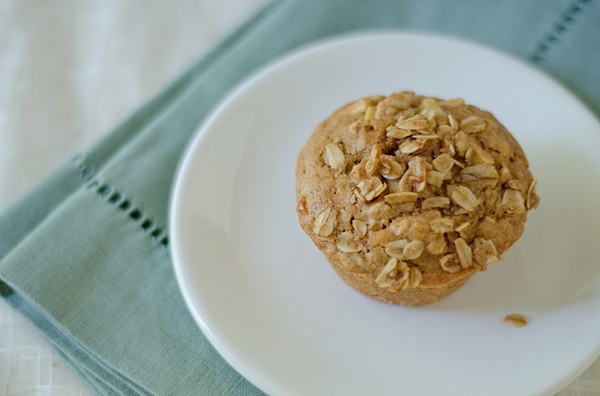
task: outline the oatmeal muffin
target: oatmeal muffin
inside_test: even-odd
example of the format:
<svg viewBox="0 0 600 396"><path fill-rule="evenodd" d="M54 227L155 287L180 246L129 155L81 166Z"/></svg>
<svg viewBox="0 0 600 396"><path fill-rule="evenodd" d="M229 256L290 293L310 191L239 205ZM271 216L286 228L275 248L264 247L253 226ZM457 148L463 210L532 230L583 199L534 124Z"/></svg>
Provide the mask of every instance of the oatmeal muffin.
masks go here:
<svg viewBox="0 0 600 396"><path fill-rule="evenodd" d="M297 213L302 228L329 260L335 270L348 284L369 297L396 304L417 305L436 301L460 287L475 273L500 260L502 254L522 236L528 210L537 206L539 199L535 192L536 182L528 169L528 161L516 140L490 113L466 104L460 99L442 100L415 95L412 91L364 98L346 105L336 111L316 128L299 154L296 170Z"/></svg>

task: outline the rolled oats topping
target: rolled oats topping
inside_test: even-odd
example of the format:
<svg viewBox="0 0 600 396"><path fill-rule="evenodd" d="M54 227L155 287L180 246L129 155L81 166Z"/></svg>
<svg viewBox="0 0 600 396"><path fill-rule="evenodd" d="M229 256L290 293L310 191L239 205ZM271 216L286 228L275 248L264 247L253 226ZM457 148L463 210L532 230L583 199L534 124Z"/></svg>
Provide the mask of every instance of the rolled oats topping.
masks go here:
<svg viewBox="0 0 600 396"><path fill-rule="evenodd" d="M361 251L362 247L360 243L356 240L354 234L347 232L341 232L336 238L335 243L338 249L342 252L348 253L352 253Z"/></svg>
<svg viewBox="0 0 600 396"><path fill-rule="evenodd" d="M408 163L408 167L411 172L410 180L411 180L414 190L418 192L424 190L426 185L427 175L427 164L424 159L420 156L416 156L411 159Z"/></svg>
<svg viewBox="0 0 600 396"><path fill-rule="evenodd" d="M416 240L415 241L409 242L404 248L402 253L405 259L408 260L416 260L422 253L424 249L424 244L422 241Z"/></svg>
<svg viewBox="0 0 600 396"><path fill-rule="evenodd" d="M419 194L415 192L400 192L396 193L392 193L384 195L385 202L393 205L396 204L401 204L405 203L414 202L419 198Z"/></svg>
<svg viewBox="0 0 600 396"><path fill-rule="evenodd" d="M365 113L369 104L369 102L367 98L361 98L361 99L357 101L348 108L347 113L350 114Z"/></svg>
<svg viewBox="0 0 600 396"><path fill-rule="evenodd" d="M409 245L409 241L405 239L401 239L390 242L385 245L385 253L389 256L400 260L404 260L404 248Z"/></svg>
<svg viewBox="0 0 600 396"><path fill-rule="evenodd" d="M357 188L355 191L360 199L364 201L372 201L380 195L385 191L387 187L386 183L381 181L378 177L373 177L373 176L368 179L362 181L357 184Z"/></svg>
<svg viewBox="0 0 600 396"><path fill-rule="evenodd" d="M504 210L508 213L512 214L517 213L521 213L525 211L525 205L523 197L519 191L511 189L506 189L502 197L502 206Z"/></svg>
<svg viewBox="0 0 600 396"><path fill-rule="evenodd" d="M337 216L337 212L331 208L327 208L319 214L316 219L314 223L314 233L321 238L325 238L330 236L333 232L336 222Z"/></svg>
<svg viewBox="0 0 600 396"><path fill-rule="evenodd" d="M421 115L415 115L415 116L402 120L396 123L396 127L400 129L420 131L429 131L429 121L425 116Z"/></svg>
<svg viewBox="0 0 600 396"><path fill-rule="evenodd" d="M377 170L379 166L379 162L382 151L379 145L377 144L372 147L372 148L369 156L365 164L365 169L367 176L373 176Z"/></svg>
<svg viewBox="0 0 600 396"><path fill-rule="evenodd" d="M413 184L412 182L413 178L413 174L411 169L410 168L405 171L403 175L398 182L398 186L399 192L413 192Z"/></svg>
<svg viewBox="0 0 600 396"><path fill-rule="evenodd" d="M433 232L441 234L454 231L454 226L455 222L454 219L447 217L442 217L440 218L434 219L430 221L430 227Z"/></svg>
<svg viewBox="0 0 600 396"><path fill-rule="evenodd" d="M398 109L394 107L389 105L386 100L383 100L377 104L374 116L374 119L379 120L383 120L391 118L398 112Z"/></svg>
<svg viewBox="0 0 600 396"><path fill-rule="evenodd" d="M426 182L431 185L436 187L440 187L442 186L444 181L445 175L437 171L432 170L427 172L427 177Z"/></svg>
<svg viewBox="0 0 600 396"><path fill-rule="evenodd" d="M422 209L425 210L436 208L448 208L450 205L450 200L448 197L442 196L437 196L433 197L427 198L422 201Z"/></svg>
<svg viewBox="0 0 600 396"><path fill-rule="evenodd" d="M447 135L442 138L442 146L445 152L454 157L457 153L454 142L454 139L448 135Z"/></svg>
<svg viewBox="0 0 600 396"><path fill-rule="evenodd" d="M398 162L395 156L383 154L379 157L380 163L379 171L381 176L389 180L395 180L400 178L404 173L406 169L406 165Z"/></svg>
<svg viewBox="0 0 600 396"><path fill-rule="evenodd" d="M476 165L467 166L461 170L461 181L468 181L484 179L498 179L499 175L497 171L494 166L485 164L478 164Z"/></svg>
<svg viewBox="0 0 600 396"><path fill-rule="evenodd" d="M353 219L355 220L352 220L352 225L355 232L358 237L361 238L365 236L368 230L367 225L365 222L357 219Z"/></svg>
<svg viewBox="0 0 600 396"><path fill-rule="evenodd" d="M455 129L451 126L447 124L444 124L437 127L437 134L440 139L442 139L446 136L451 136L455 131Z"/></svg>
<svg viewBox="0 0 600 396"><path fill-rule="evenodd" d="M401 143L399 147L399 151L403 154L412 154L417 152L421 150L425 147L426 141L427 140L413 139L407 139Z"/></svg>
<svg viewBox="0 0 600 396"><path fill-rule="evenodd" d="M416 134L411 136L415 139L430 140L439 139L439 136L435 134Z"/></svg>
<svg viewBox="0 0 600 396"><path fill-rule="evenodd" d="M494 264L500 260L500 256L494 243L492 240L481 238L475 238L472 245L473 254L473 258L475 262L484 267L490 264Z"/></svg>
<svg viewBox="0 0 600 396"><path fill-rule="evenodd" d="M389 227L393 234L393 235L397 236L401 236L406 234L410 227L410 222L408 218L397 218L393 220L392 221Z"/></svg>
<svg viewBox="0 0 600 396"><path fill-rule="evenodd" d="M463 222L455 228L455 231L460 233L460 232L464 231L470 227L471 227L471 223L469 222Z"/></svg>
<svg viewBox="0 0 600 396"><path fill-rule="evenodd" d="M461 271L462 267L457 254L455 253L451 253L443 256L440 260L440 264L442 269L447 272L451 273L455 273Z"/></svg>
<svg viewBox="0 0 600 396"><path fill-rule="evenodd" d="M507 166L502 166L499 171L499 182L502 183L506 183L512 178L512 174L510 170Z"/></svg>
<svg viewBox="0 0 600 396"><path fill-rule="evenodd" d="M364 121L367 123L369 123L373 121L375 117L375 113L376 109L374 106L368 106L366 110L365 109Z"/></svg>
<svg viewBox="0 0 600 396"><path fill-rule="evenodd" d="M443 105L447 107L456 107L465 105L463 99L459 98L452 98L454 99L444 100L439 102L440 105Z"/></svg>
<svg viewBox="0 0 600 396"><path fill-rule="evenodd" d="M404 110L410 107L411 103L414 98L414 94L409 92L402 92L400 93L391 93L385 100L387 105L398 110Z"/></svg>
<svg viewBox="0 0 600 396"><path fill-rule="evenodd" d="M519 180L515 179L511 179L506 183L509 188L516 190L521 190L521 184Z"/></svg>
<svg viewBox="0 0 600 396"><path fill-rule="evenodd" d="M436 157L432 162L434 169L443 175L447 174L452 168L455 164L453 157L446 153L443 153Z"/></svg>
<svg viewBox="0 0 600 396"><path fill-rule="evenodd" d="M408 285L406 286L409 288L413 288L413 289L419 286L423 278L422 273L418 267L409 267Z"/></svg>
<svg viewBox="0 0 600 396"><path fill-rule="evenodd" d="M436 234L430 238L430 241L426 248L429 253L436 256L444 254L447 250L447 245L446 240L442 234Z"/></svg>
<svg viewBox="0 0 600 396"><path fill-rule="evenodd" d="M465 132L461 130L460 130L455 134L454 139L455 143L456 151L459 156L464 158L466 154L467 151L470 147L468 140L468 138Z"/></svg>
<svg viewBox="0 0 600 396"><path fill-rule="evenodd" d="M460 125L457 121L452 115L453 114L449 114L448 117L449 124L453 129L454 131L458 131L459 127L460 129Z"/></svg>
<svg viewBox="0 0 600 396"><path fill-rule="evenodd" d="M404 139L417 133L417 131L416 130L404 129L399 128L396 126L390 126L387 130L386 135L387 137L395 139Z"/></svg>
<svg viewBox="0 0 600 396"><path fill-rule="evenodd" d="M472 136L466 136L465 140L467 144L467 147L464 156L467 163L473 165L481 164L494 165L495 161L494 157L488 152L483 149L478 141Z"/></svg>
<svg viewBox="0 0 600 396"><path fill-rule="evenodd" d="M394 291L400 291L407 287L409 282L409 267L405 262L392 258L387 263L375 279L375 283L382 288Z"/></svg>
<svg viewBox="0 0 600 396"><path fill-rule="evenodd" d="M478 205L478 200L471 190L468 187L459 185L454 188L451 194L451 200L467 211L470 212L474 211Z"/></svg>
<svg viewBox="0 0 600 396"><path fill-rule="evenodd" d="M334 143L330 143L325 147L326 157L326 162L331 168L336 169L340 169L345 163L345 156L342 150L338 145Z"/></svg>
<svg viewBox="0 0 600 396"><path fill-rule="evenodd" d="M357 184L364 180L368 178L364 163L362 162L361 162L354 165L348 177L352 180L351 181Z"/></svg>
<svg viewBox="0 0 600 396"><path fill-rule="evenodd" d="M474 116L463 119L460 123L460 129L467 133L474 133L481 132L485 129L486 123L484 119Z"/></svg>
<svg viewBox="0 0 600 396"><path fill-rule="evenodd" d="M410 304L424 303L422 296L438 295L427 300L432 301L452 291L477 271L502 259L502 255L521 235L528 210L538 207L539 198L535 191L537 183L531 174L523 151L510 134L491 114L466 104L460 99L443 100L415 95L411 92L399 92L386 96L373 96L362 98L342 108L317 127L299 156L296 173L297 211L301 225L348 283L369 295L387 301ZM410 295L417 288L419 293Z"/></svg>
<svg viewBox="0 0 600 396"><path fill-rule="evenodd" d="M472 251L468 244L467 244L463 238L455 238L454 242L461 266L464 268L469 268L472 264Z"/></svg>
<svg viewBox="0 0 600 396"><path fill-rule="evenodd" d="M387 181L388 189L389 193L392 193L401 192L399 186L399 179L388 179Z"/></svg>
<svg viewBox="0 0 600 396"><path fill-rule="evenodd" d="M348 126L347 130L350 136L355 137L358 135L361 123L358 119L357 121L355 121Z"/></svg>
<svg viewBox="0 0 600 396"><path fill-rule="evenodd" d="M533 180L530 184L528 188L526 202L526 206L527 210L533 209L537 207L539 199L536 194L535 189L537 185L537 180Z"/></svg>

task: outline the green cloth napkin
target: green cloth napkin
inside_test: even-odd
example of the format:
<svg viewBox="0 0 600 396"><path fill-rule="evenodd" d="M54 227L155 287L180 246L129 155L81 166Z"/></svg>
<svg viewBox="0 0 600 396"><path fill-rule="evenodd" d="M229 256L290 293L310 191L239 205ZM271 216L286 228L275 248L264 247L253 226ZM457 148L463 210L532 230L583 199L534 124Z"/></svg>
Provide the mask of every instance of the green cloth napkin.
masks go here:
<svg viewBox="0 0 600 396"><path fill-rule="evenodd" d="M594 111L600 115L600 10L598 2L547 0L525 1L436 0L416 1L337 1L314 2L302 1L278 1L270 4L197 64L88 151L62 167L0 216L0 289L7 300L33 322L45 336L98 394L181 395L249 395L262 393L233 370L214 350L188 313L174 277L167 233L169 192L182 151L198 125L223 95L247 74L288 51L318 39L357 30L406 29L436 32L471 39L510 53L547 71L576 93Z"/></svg>

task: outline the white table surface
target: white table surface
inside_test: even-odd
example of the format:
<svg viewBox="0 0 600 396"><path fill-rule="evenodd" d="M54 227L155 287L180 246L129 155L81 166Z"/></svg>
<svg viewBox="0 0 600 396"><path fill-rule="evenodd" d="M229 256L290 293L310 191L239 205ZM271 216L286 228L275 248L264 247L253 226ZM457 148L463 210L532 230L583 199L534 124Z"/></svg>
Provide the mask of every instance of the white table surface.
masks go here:
<svg viewBox="0 0 600 396"><path fill-rule="evenodd" d="M87 148L138 107L150 98L267 2L267 0L182 0L175 2L152 0L92 0L85 2L70 0L27 1L17 0L0 0L0 210L7 208L12 202L59 166ZM92 395L89 389L25 318L0 298L0 395ZM596 363L558 395L564 396L600 395L600 361Z"/></svg>

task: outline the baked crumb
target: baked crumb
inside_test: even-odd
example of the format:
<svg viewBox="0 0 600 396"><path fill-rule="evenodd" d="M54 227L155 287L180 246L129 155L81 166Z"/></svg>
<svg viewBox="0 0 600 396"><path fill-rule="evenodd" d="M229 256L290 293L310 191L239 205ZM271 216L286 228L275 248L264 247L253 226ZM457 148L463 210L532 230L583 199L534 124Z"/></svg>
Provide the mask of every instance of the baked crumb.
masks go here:
<svg viewBox="0 0 600 396"><path fill-rule="evenodd" d="M505 316L504 321L508 323L517 328L525 326L528 322L527 318L524 315L516 313L512 313Z"/></svg>

